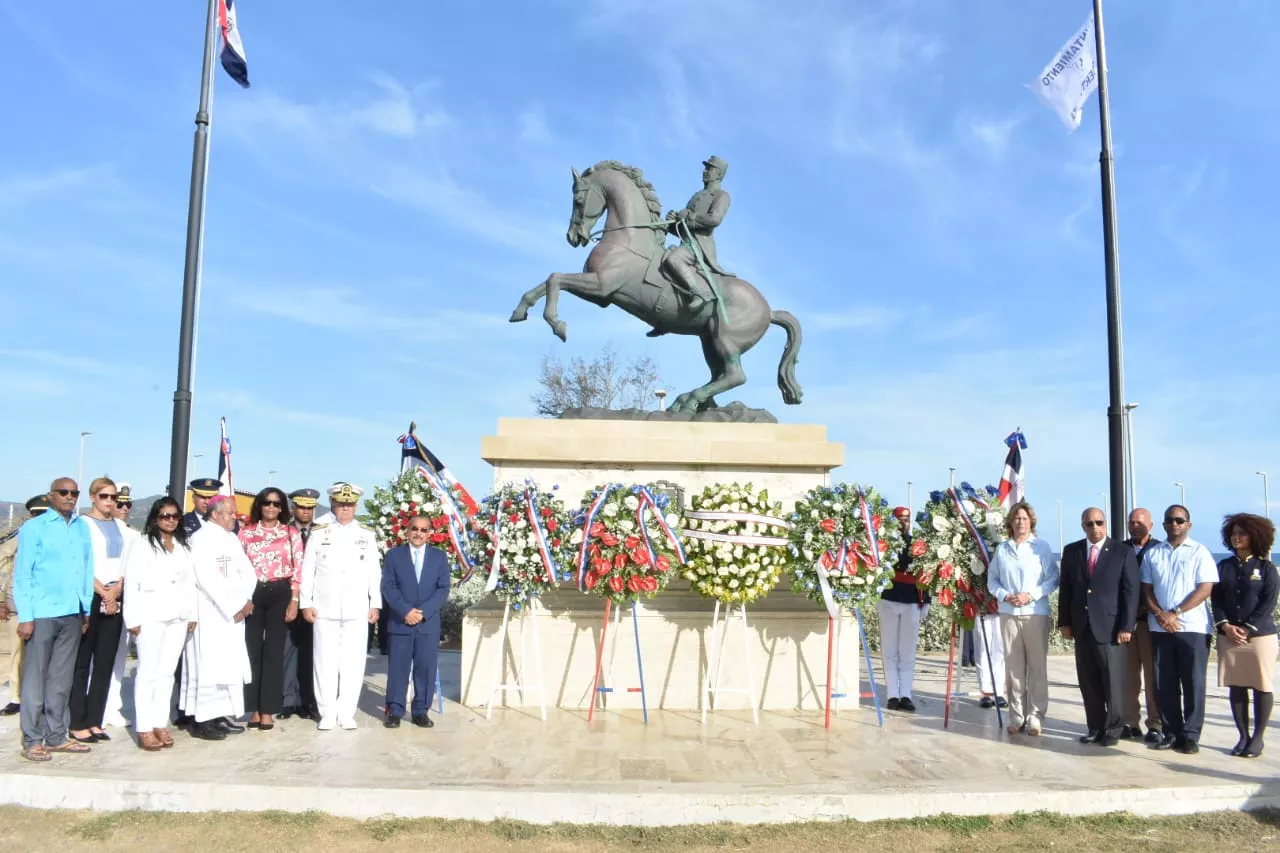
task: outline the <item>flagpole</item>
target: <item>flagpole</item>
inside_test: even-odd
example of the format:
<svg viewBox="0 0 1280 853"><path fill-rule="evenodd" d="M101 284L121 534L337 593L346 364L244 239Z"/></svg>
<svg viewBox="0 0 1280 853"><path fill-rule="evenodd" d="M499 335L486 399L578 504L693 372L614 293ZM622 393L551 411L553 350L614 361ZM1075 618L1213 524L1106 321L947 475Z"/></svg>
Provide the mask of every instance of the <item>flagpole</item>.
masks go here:
<svg viewBox="0 0 1280 853"><path fill-rule="evenodd" d="M1120 508L1111 519L1111 535L1115 541L1122 541L1127 531L1123 508L1127 506L1125 472L1124 378L1120 288L1118 262L1118 240L1115 213L1115 188L1105 46L1101 0L1093 0L1094 24L1098 70L1098 95L1101 143L1100 161L1104 239L1109 383L1108 428L1110 503L1113 508Z"/></svg>
<svg viewBox="0 0 1280 853"><path fill-rule="evenodd" d="M213 81L217 0L208 0L199 107L195 119L194 147L191 174L180 328L177 386L174 397L169 487L169 495L184 507L184 491L187 478L187 456L189 448L192 401L192 383L196 330L202 268L206 189L208 168L209 134Z"/></svg>

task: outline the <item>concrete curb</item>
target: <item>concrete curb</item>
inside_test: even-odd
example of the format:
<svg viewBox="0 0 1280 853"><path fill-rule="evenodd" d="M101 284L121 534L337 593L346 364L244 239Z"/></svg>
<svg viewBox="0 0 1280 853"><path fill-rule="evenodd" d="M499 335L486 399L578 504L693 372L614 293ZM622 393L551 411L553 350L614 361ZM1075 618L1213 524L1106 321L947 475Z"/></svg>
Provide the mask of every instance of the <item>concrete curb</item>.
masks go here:
<svg viewBox="0 0 1280 853"><path fill-rule="evenodd" d="M649 792L547 791L522 789L444 788L391 789L136 781L86 776L42 776L0 773L0 803L43 809L139 810L180 812L298 810L298 804L335 816L363 819L384 817L488 820L503 818L537 824L566 823L626 826L664 826L730 822L748 824L814 821L905 819L946 814L974 816L1043 811L1067 815L1083 815L1128 812L1144 817L1280 807L1280 784L1241 784L1155 788L1125 788L1039 792L915 792L890 794Z"/></svg>

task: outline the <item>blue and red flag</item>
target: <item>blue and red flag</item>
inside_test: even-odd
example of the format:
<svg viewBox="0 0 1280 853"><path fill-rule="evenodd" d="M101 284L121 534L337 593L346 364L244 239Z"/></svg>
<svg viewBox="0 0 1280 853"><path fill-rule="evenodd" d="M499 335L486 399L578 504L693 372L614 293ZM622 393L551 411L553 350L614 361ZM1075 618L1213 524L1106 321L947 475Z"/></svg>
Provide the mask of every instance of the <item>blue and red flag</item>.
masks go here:
<svg viewBox="0 0 1280 853"><path fill-rule="evenodd" d="M1018 428L1005 439L1005 443L1009 448L999 486L999 502L1001 506L1007 507L1024 499L1025 495L1025 486L1023 470L1022 450L1028 447L1025 438Z"/></svg>
<svg viewBox="0 0 1280 853"><path fill-rule="evenodd" d="M453 491L457 494L468 516L474 515L478 510L478 504L466 489L448 470L445 466L415 435L416 423L411 423L408 432L400 436L398 441L402 446L401 472L407 471L419 466L436 475Z"/></svg>
<svg viewBox="0 0 1280 853"><path fill-rule="evenodd" d="M245 88L250 87L245 53L237 24L234 0L218 0L217 15L221 46L220 53L221 64L230 76L241 86Z"/></svg>
<svg viewBox="0 0 1280 853"><path fill-rule="evenodd" d="M222 483L219 493L234 498L234 490L232 481L231 458L231 446L227 434L225 417L219 419L221 432L219 454L218 480Z"/></svg>

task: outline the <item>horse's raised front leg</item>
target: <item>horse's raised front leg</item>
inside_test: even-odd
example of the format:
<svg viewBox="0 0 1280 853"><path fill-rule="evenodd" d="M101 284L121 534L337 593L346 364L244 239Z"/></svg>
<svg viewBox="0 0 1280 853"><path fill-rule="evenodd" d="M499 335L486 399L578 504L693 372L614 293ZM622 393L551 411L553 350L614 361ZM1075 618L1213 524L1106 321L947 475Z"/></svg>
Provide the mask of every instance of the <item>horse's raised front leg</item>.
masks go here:
<svg viewBox="0 0 1280 853"><path fill-rule="evenodd" d="M509 319L509 322L521 322L527 319L529 309L547 294L547 281L544 282L531 289L524 294Z"/></svg>
<svg viewBox="0 0 1280 853"><path fill-rule="evenodd" d="M564 342L567 338L567 324L558 318L558 297L562 288L576 295L588 297L601 292L601 285L597 273L564 274L556 273L548 277L546 283L546 297L544 305L544 318L551 327L554 334Z"/></svg>

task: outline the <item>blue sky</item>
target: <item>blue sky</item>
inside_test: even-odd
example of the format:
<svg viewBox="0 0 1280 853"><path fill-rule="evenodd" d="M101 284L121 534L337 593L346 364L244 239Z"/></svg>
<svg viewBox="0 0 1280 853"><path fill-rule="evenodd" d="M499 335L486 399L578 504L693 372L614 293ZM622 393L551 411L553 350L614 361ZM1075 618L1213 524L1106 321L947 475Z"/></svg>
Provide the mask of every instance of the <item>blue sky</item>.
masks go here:
<svg viewBox="0 0 1280 853"><path fill-rule="evenodd" d="M391 475L407 421L475 492L491 478L478 446L502 416L531 416L537 361L545 354L594 356L605 345L655 358L673 395L706 380L693 338L645 339L638 320L567 297L560 303L570 339L561 345L535 312L523 326L505 322L522 292L555 271L579 270L586 253L566 245L571 168L612 157L643 167L669 209L698 189L701 159L725 157L733 206L718 235L721 260L802 321L801 407L783 406L773 378L784 337L776 328L744 359L750 383L728 398L771 409L785 421L825 423L847 452L840 478L874 484L896 502L946 484L948 466L975 483L998 479L1006 434L1018 425L1026 432L1029 498L1040 507L1041 532L1056 545L1055 501L1064 502L1068 539L1080 536L1072 518L1106 491L1106 362L1096 100L1073 135L1025 87L1087 17L1087 1L815 0L546 0L487 4L238 2L253 89L240 90L220 71L215 99L193 432L194 473L214 470L219 415L229 418L238 487L323 485L342 477L369 487ZM79 431L89 429L85 477L105 471L149 494L166 484L192 130L198 90L203 4L136 0L122 15L86 16L76 3L0 1L7 46L0 58L6 133L0 136L1 498L22 500L76 467ZM1128 396L1141 404L1134 418L1139 501L1160 511L1184 480L1200 538L1212 543L1223 512L1262 509L1261 468L1280 474L1274 359L1278 108L1268 57L1280 10L1261 2L1113 1L1106 20L1112 88Z"/></svg>

